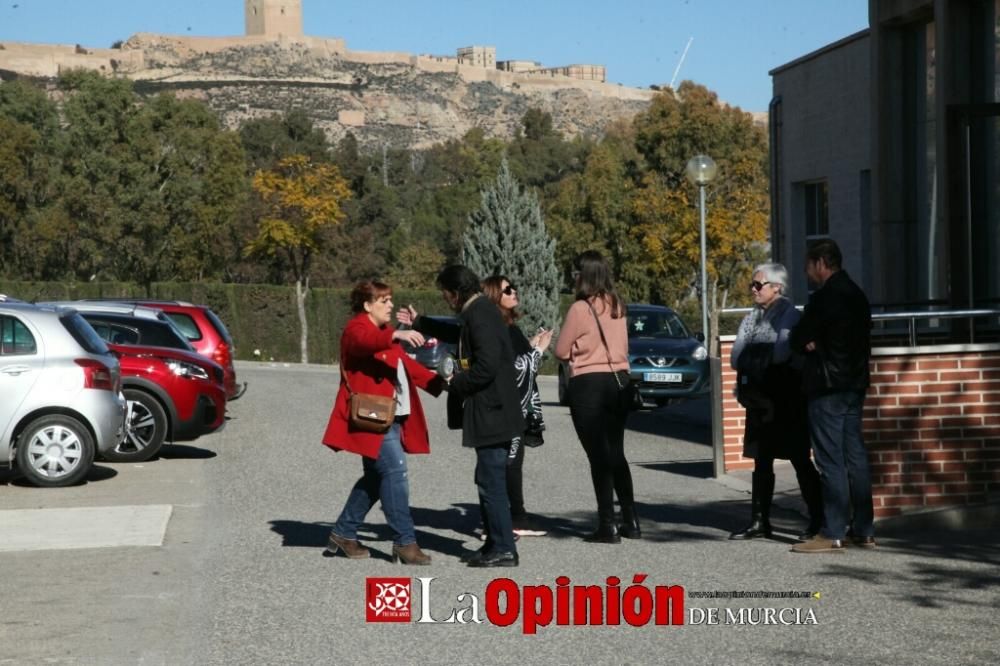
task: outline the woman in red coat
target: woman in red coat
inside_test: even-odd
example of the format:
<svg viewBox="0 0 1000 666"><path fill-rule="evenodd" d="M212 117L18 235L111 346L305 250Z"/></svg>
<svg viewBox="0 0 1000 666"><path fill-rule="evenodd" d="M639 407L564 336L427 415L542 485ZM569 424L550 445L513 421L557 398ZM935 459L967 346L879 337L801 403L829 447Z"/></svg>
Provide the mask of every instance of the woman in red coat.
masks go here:
<svg viewBox="0 0 1000 666"><path fill-rule="evenodd" d="M394 531L393 560L409 564L429 565L431 558L417 546L414 525L410 511L406 454L429 453L429 440L426 421L416 389L421 388L435 396L440 394L445 384L444 380L407 356L396 343L403 340L418 346L424 343L423 335L416 331L399 331L388 325L393 312L392 291L388 285L375 281L366 281L355 286L349 298L354 316L346 325L341 338L341 383L322 442L330 448L358 453L363 457L363 475L354 486L329 538L328 550L335 554L340 549L349 559L369 558L369 550L358 542L357 531L371 507L380 500L389 526ZM348 417L349 391L397 398L396 420L388 432L381 434L360 431L350 425ZM344 376L351 387L345 386Z"/></svg>

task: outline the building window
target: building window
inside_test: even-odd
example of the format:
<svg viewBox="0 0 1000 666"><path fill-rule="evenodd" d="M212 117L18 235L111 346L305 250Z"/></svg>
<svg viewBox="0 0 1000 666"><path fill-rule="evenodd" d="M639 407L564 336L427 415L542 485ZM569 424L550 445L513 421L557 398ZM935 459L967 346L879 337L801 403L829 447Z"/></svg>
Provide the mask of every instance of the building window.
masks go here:
<svg viewBox="0 0 1000 666"><path fill-rule="evenodd" d="M808 183L804 184L804 209L806 238L829 237L828 185L824 180L820 182Z"/></svg>

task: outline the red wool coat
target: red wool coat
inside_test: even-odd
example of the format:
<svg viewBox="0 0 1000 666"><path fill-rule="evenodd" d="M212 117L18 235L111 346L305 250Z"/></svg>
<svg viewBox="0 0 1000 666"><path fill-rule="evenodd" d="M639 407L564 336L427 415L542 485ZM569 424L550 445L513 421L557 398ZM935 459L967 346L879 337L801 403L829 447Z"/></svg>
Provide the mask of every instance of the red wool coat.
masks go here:
<svg viewBox="0 0 1000 666"><path fill-rule="evenodd" d="M436 374L410 358L391 337L395 329L391 326L377 327L365 312L353 317L346 325L341 338L342 361L341 372L345 374L354 392L390 396L394 394L394 385L399 361L403 362L409 384L410 412L401 429L402 448L409 454L430 453L427 424L417 392L418 386L434 396L440 395L446 383ZM384 435L356 430L350 426L348 418L349 393L342 379L322 441L323 444L333 449L354 452L373 459L377 458Z"/></svg>

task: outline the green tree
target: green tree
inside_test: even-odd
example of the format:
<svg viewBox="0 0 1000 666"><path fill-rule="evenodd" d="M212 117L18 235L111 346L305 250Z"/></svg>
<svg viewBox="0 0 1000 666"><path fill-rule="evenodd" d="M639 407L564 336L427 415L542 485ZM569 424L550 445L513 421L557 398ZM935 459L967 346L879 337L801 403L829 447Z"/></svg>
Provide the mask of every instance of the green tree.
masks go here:
<svg viewBox="0 0 1000 666"><path fill-rule="evenodd" d="M546 230L537 196L530 192L523 191L511 173L505 158L494 183L482 192L480 208L471 214L463 239L463 262L483 278L497 274L504 274L519 287L518 296L525 316L520 321L526 331L531 332L539 325L552 326L557 322L559 314L559 273L555 263L555 243Z"/></svg>
<svg viewBox="0 0 1000 666"><path fill-rule="evenodd" d="M284 114L246 121L240 126L239 133L251 173L273 168L277 162L292 155L305 155L314 163L329 161L330 146L323 131L315 127L311 118L302 109L293 109Z"/></svg>
<svg viewBox="0 0 1000 666"><path fill-rule="evenodd" d="M308 363L308 329L305 306L313 260L316 254L323 251L330 239L330 229L340 223L344 216L342 204L350 195L348 184L333 164L314 164L305 155L294 155L281 159L273 170L256 172L253 182L253 189L260 197L267 213L259 223L256 237L246 246L247 255L282 260L294 281L301 334L300 343L302 363Z"/></svg>
<svg viewBox="0 0 1000 666"><path fill-rule="evenodd" d="M92 275L107 279L133 280L149 289L151 282L181 278L196 279L220 276L227 257L222 242L246 192L242 152L235 134L220 129L216 116L202 102L181 101L166 93L144 101L134 93L131 82L74 71L59 81L67 96L63 108L65 128L61 145L60 204L63 214L46 216L50 225L66 225L61 231L74 240L75 260L72 265L78 278L85 279Z"/></svg>

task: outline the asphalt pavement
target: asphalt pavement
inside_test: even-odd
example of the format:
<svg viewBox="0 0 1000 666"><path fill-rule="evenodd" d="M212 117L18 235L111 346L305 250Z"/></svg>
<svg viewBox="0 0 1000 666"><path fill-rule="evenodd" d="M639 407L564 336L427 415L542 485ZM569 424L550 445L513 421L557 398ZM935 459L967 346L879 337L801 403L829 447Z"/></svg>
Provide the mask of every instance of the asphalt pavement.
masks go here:
<svg viewBox="0 0 1000 666"><path fill-rule="evenodd" d="M319 443L339 379L335 369L318 366L238 364L239 379L251 382L247 395L230 405L226 429L190 444L166 446L159 459L138 465L99 463L85 485L63 489L33 489L6 472L0 478L0 540L13 544L15 529L60 532L47 546L18 532L21 546L0 549L0 664L465 664L828 663L851 664L994 663L1000 648L1000 535L993 524L969 530L892 531L876 549L825 555L791 554L792 535L806 523L793 488L781 487L776 539L734 543L726 538L749 518L748 485L740 475L713 480L707 404L698 401L631 416L626 441L645 538L615 545L587 544L580 538L594 526L595 506L587 465L566 408L556 404L554 379L541 380L547 427L545 445L527 451L524 470L526 505L550 534L518 541L521 565L510 569L469 569L458 558L479 546L473 455L445 425L444 399L425 398L433 453L409 458L411 500L419 544L434 560L427 568L392 564L391 534L377 505L361 535L374 556L366 561L324 556L327 535L362 467L357 456L329 451ZM158 546L86 540L88 529L62 527L41 509L103 509L75 514L95 532L149 509L162 524ZM368 622L366 579L389 577L409 585L410 622ZM680 585L683 624L655 624L669 615L642 604ZM405 587L371 601L404 612ZM586 588L602 600L600 618L582 613Z"/></svg>

